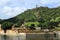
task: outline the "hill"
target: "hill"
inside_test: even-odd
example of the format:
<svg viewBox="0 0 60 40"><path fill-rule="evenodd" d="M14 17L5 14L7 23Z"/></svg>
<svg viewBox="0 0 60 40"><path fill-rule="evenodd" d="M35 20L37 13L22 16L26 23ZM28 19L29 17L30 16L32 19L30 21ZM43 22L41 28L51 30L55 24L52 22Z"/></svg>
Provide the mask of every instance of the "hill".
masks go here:
<svg viewBox="0 0 60 40"><path fill-rule="evenodd" d="M38 8L29 9L14 17L9 19L6 19L2 21L1 22L2 25L7 22L9 23L10 21L11 24L15 24L19 26L24 23L29 22L36 22L36 21L40 23L40 25L38 26L45 27L57 27L59 22L60 22L60 7L54 8L42 7L36 7ZM53 24L53 25L52 26L52 24Z"/></svg>

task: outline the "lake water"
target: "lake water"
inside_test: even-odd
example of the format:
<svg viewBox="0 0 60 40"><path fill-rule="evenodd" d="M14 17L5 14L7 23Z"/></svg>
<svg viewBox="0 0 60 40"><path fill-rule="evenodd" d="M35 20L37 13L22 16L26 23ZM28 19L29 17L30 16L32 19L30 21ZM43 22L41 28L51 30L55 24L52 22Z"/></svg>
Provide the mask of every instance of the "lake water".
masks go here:
<svg viewBox="0 0 60 40"><path fill-rule="evenodd" d="M44 36L45 37L45 39L42 38L44 40L49 40L48 38L49 38L49 35L40 35L40 36L35 35L35 38L34 38L34 35L28 35L27 37L23 35L14 35L14 36L10 36L10 35L0 35L0 40L40 40L40 38ZM60 40L58 37L53 37L51 40ZM29 37L29 36L32 36L32 37ZM42 36L40 37L40 36ZM39 38L38 37L39 37ZM37 39L38 38L38 39Z"/></svg>
<svg viewBox="0 0 60 40"><path fill-rule="evenodd" d="M7 35L0 35L0 40L25 40L25 37L20 35L11 36Z"/></svg>

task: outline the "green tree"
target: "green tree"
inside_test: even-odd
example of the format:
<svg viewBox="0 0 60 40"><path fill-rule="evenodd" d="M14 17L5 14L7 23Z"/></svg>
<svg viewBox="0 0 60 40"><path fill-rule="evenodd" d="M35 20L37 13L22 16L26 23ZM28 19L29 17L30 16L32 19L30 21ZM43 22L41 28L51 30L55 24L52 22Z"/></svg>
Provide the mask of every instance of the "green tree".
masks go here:
<svg viewBox="0 0 60 40"><path fill-rule="evenodd" d="M14 23L9 22L5 22L2 24L2 28L6 34L6 30L8 29L11 29L13 24Z"/></svg>
<svg viewBox="0 0 60 40"><path fill-rule="evenodd" d="M29 27L31 30L35 30L35 24L31 24L31 26Z"/></svg>

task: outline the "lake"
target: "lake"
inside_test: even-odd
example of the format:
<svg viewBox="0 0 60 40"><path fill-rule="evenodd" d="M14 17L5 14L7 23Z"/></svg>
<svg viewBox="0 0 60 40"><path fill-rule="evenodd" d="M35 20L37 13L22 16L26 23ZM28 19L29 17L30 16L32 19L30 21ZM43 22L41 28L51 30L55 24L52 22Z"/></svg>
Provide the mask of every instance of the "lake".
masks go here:
<svg viewBox="0 0 60 40"><path fill-rule="evenodd" d="M59 37L54 37L54 35L52 34L28 34L24 35L0 35L0 40L60 40Z"/></svg>
<svg viewBox="0 0 60 40"><path fill-rule="evenodd" d="M25 36L19 35L12 35L14 36L6 35L0 35L0 40L25 40Z"/></svg>

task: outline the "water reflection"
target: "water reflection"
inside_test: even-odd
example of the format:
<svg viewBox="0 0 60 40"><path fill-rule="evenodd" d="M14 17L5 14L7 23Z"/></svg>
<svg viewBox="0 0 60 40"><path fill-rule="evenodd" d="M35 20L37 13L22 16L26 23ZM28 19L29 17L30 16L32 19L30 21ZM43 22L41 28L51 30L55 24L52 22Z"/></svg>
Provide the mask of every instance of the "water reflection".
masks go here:
<svg viewBox="0 0 60 40"><path fill-rule="evenodd" d="M12 36L8 35L0 35L0 40L26 40L28 37L27 38L23 35L16 35ZM42 40L50 40L49 37L50 36L52 35L46 34L42 35L46 38ZM58 37L53 37L55 38L51 39L52 40L59 40ZM35 39L39 36L35 35L36 36L37 36ZM39 38L41 37L40 35ZM29 36L29 38L30 38L30 37ZM33 38L34 38L34 37L33 36Z"/></svg>
<svg viewBox="0 0 60 40"><path fill-rule="evenodd" d="M12 36L4 35L0 35L0 40L25 40L24 36L18 35Z"/></svg>
<svg viewBox="0 0 60 40"><path fill-rule="evenodd" d="M3 40L7 40L7 36L5 35L2 36Z"/></svg>

